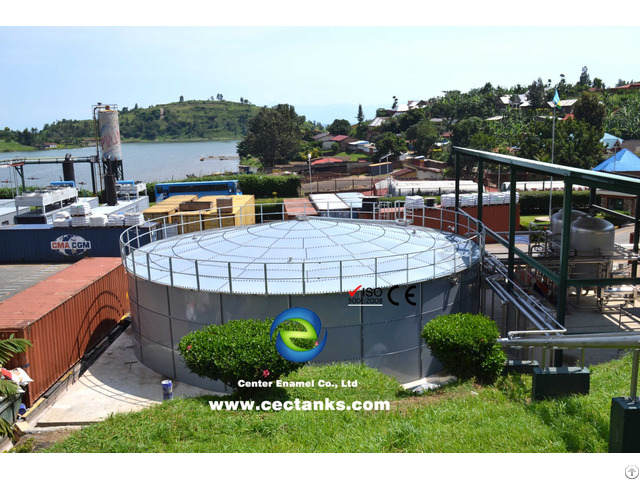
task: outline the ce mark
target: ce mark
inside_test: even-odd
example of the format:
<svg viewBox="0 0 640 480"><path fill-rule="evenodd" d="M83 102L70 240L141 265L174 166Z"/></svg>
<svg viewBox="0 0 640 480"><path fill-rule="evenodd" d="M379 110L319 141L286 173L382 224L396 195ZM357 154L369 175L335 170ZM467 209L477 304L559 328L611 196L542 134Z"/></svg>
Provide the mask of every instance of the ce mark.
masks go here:
<svg viewBox="0 0 640 480"><path fill-rule="evenodd" d="M412 292L416 287L416 285L410 285L406 290L404 295L406 302L411 305L416 306L416 302L413 300L415 296ZM388 298L391 304L396 305L394 306L399 306L399 302L395 301L392 297L392 293L398 288L398 286L394 286L389 289L388 294Z"/></svg>

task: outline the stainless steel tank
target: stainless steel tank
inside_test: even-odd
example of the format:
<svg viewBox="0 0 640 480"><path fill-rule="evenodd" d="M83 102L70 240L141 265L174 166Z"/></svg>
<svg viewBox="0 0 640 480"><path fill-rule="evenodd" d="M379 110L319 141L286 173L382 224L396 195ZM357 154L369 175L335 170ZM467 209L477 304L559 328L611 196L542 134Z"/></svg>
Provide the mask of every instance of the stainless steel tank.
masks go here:
<svg viewBox="0 0 640 480"><path fill-rule="evenodd" d="M102 157L105 158L111 154L112 160L122 160L121 142L120 137L118 112L115 110L106 109L98 112L98 123L100 134L100 145L102 152Z"/></svg>
<svg viewBox="0 0 640 480"><path fill-rule="evenodd" d="M560 209L559 211L552 215L550 220L551 226L550 225L551 235L551 244L553 250L559 250L561 247L561 243L563 227L563 209ZM581 217L586 215L585 213L577 210L571 210L571 222ZM571 233L570 236L571 239Z"/></svg>
<svg viewBox="0 0 640 480"><path fill-rule="evenodd" d="M603 219L589 216L581 216L572 222L571 227L571 248L575 250L577 256L611 256L614 252L615 232L615 228L613 224Z"/></svg>
<svg viewBox="0 0 640 480"><path fill-rule="evenodd" d="M563 227L563 209L561 209L551 216L551 233L561 235ZM571 210L571 222L582 216L586 216L586 213L576 210Z"/></svg>

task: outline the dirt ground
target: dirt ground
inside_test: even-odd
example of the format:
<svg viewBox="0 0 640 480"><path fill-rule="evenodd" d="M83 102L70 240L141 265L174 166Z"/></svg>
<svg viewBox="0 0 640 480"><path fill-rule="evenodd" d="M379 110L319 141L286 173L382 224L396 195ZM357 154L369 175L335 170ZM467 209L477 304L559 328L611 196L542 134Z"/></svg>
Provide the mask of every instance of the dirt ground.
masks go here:
<svg viewBox="0 0 640 480"><path fill-rule="evenodd" d="M72 428L65 428L39 431L35 433L30 433L22 435L12 449L15 451L26 453L31 452L36 452L44 450L56 443L62 441L72 434L79 430L79 426Z"/></svg>

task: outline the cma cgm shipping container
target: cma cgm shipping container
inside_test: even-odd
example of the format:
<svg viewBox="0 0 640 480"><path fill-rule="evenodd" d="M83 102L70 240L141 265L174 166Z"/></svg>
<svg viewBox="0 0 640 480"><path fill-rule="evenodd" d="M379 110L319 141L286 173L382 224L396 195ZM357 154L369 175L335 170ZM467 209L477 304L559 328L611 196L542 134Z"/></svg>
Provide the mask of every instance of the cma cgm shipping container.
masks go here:
<svg viewBox="0 0 640 480"><path fill-rule="evenodd" d="M34 345L24 353L11 359L10 368L21 366L34 381L26 389L24 404L31 405L90 350L99 343L130 309L127 294L127 280L119 258L89 258L81 260L33 286L9 298L0 304L0 338L8 338L12 333L18 338L26 338Z"/></svg>
<svg viewBox="0 0 640 480"><path fill-rule="evenodd" d="M86 257L120 257L120 236L128 227L78 227L56 228L49 224L39 225L13 225L0 228L0 244L4 245L0 250L0 263L70 263ZM138 227L139 233L150 233L140 237L141 245L156 240L156 223L146 222ZM134 231L133 235L140 235Z"/></svg>

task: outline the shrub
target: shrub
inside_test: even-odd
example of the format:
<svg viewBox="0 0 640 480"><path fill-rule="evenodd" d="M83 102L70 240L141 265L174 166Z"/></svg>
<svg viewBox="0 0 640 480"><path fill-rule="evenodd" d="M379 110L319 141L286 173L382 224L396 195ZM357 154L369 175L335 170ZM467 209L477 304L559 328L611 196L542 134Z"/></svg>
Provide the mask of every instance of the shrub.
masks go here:
<svg viewBox="0 0 640 480"><path fill-rule="evenodd" d="M440 316L428 323L424 328L421 336L425 340L433 355L440 360L449 372L461 379L475 378L480 383L492 384L498 377L504 366L506 355L496 341L500 334L494 322L486 316L459 313Z"/></svg>
<svg viewBox="0 0 640 480"><path fill-rule="evenodd" d="M234 320L222 325L210 325L184 336L179 342L178 349L189 369L199 376L221 381L232 388L238 388L238 380L253 381L273 381L300 368L303 364L287 361L277 352L274 339L270 339L271 318L265 321L249 319L247 320Z"/></svg>
<svg viewBox="0 0 640 480"><path fill-rule="evenodd" d="M519 192L521 214L526 215L548 214L549 208L549 191L527 191L525 192ZM589 208L590 191L574 191L572 194L572 209L585 210ZM555 211L563 207L564 192L560 191L554 191L552 197L552 209Z"/></svg>
<svg viewBox="0 0 640 480"><path fill-rule="evenodd" d="M241 175L203 176L180 180L176 180L176 182L212 181L231 180L239 180L239 186L243 193L247 195L253 195L257 198L274 198L273 192L277 192L277 196L286 198L298 196L301 183L301 178L297 175L285 175L281 176L254 174L243 174ZM155 202L155 187L156 183L147 183L147 191L150 202ZM171 180L159 183L174 182Z"/></svg>

